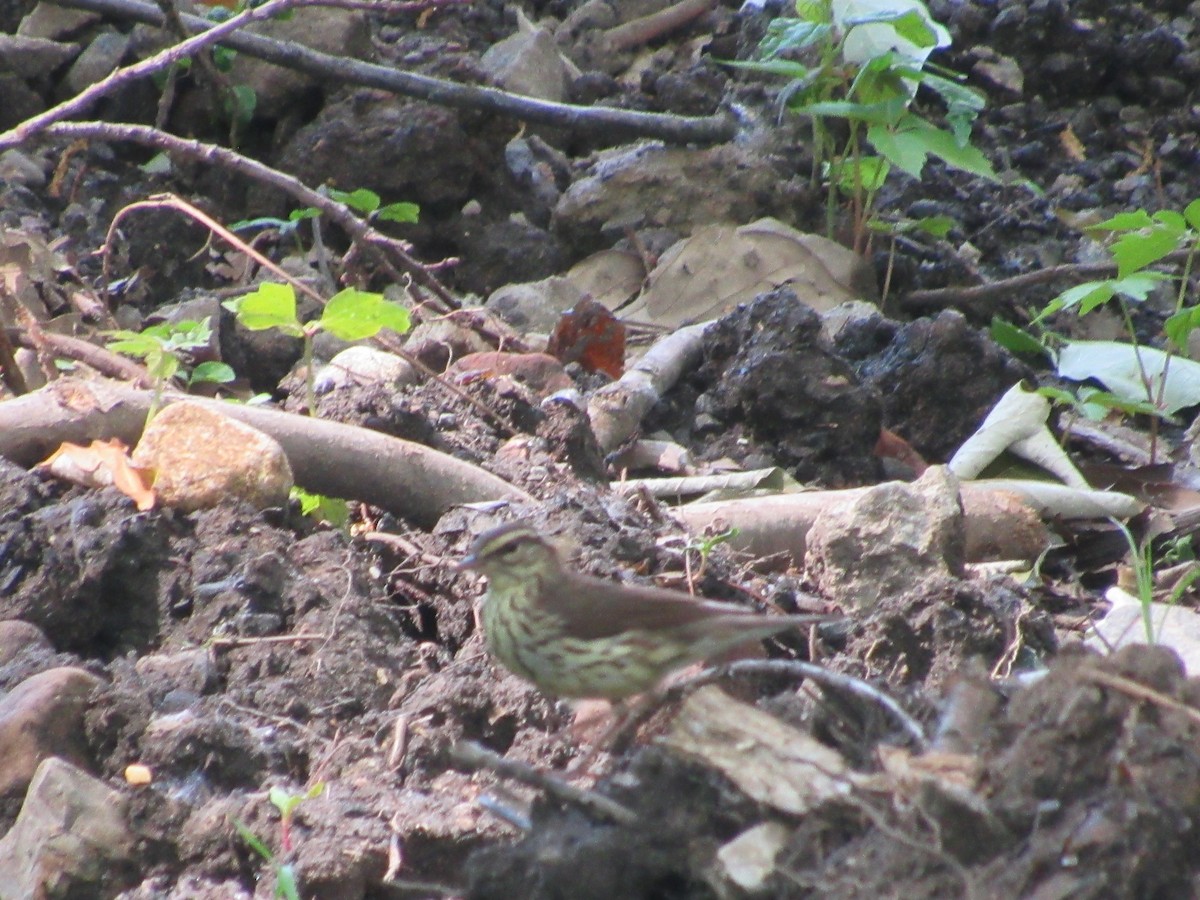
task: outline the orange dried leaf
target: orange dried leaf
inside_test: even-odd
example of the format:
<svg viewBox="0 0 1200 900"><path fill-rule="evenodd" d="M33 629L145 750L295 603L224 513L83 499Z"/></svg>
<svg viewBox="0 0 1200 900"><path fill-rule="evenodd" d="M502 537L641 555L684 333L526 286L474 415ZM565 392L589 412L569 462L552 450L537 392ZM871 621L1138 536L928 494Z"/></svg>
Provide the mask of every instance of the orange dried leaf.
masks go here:
<svg viewBox="0 0 1200 900"><path fill-rule="evenodd" d="M584 298L562 316L549 341L546 351L564 363L577 362L588 372L602 372L615 379L620 378L624 371L625 339L625 328L608 309L594 299Z"/></svg>
<svg viewBox="0 0 1200 900"><path fill-rule="evenodd" d="M152 470L132 465L128 455L128 448L118 438L107 441L96 440L86 447L65 441L49 458L34 467L57 477L85 487L102 487L113 486L134 500L139 510L145 511L154 507L156 500L152 487L154 475Z"/></svg>

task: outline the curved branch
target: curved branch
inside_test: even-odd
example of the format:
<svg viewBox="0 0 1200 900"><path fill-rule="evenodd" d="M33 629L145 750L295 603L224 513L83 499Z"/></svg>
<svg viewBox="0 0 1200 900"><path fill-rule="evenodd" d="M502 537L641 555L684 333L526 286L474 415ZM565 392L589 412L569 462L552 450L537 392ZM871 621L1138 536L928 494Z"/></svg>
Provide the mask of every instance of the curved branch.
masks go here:
<svg viewBox="0 0 1200 900"><path fill-rule="evenodd" d="M431 527L444 512L455 505L488 500L534 502L524 491L477 467L431 448L362 428L278 411L177 394L164 397L164 403L186 401L200 404L267 433L282 445L298 484L317 493L369 502L425 527ZM64 379L33 393L0 404L0 455L26 467L45 457L63 441L81 442L117 437L132 445L140 436L153 393L111 382Z"/></svg>

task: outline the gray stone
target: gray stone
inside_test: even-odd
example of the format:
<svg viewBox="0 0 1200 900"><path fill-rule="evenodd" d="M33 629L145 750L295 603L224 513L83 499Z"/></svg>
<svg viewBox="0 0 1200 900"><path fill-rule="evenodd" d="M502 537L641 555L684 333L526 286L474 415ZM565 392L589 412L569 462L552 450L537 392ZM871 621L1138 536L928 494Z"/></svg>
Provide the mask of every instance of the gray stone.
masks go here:
<svg viewBox="0 0 1200 900"><path fill-rule="evenodd" d="M102 682L97 676L76 667L57 667L27 678L0 700L0 796L8 796L25 790L41 762L52 756L64 757L80 765L91 764L84 737L84 717L89 696Z"/></svg>
<svg viewBox="0 0 1200 900"><path fill-rule="evenodd" d="M0 894L5 898L38 898L42 900L85 897L98 898L112 897L124 885L133 855L134 839L126 821L126 798L102 782L64 760L52 757L43 761L37 770L15 823L0 842Z"/></svg>

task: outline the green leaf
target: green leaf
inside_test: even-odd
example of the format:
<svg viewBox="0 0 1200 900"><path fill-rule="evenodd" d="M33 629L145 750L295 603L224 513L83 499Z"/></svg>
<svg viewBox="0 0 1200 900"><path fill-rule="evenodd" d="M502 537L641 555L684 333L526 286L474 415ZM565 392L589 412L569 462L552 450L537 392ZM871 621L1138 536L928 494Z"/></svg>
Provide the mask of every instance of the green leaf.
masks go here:
<svg viewBox="0 0 1200 900"><path fill-rule="evenodd" d="M236 830L246 844L268 862L273 862L274 858L274 854L267 846L251 829L238 819L231 819L231 821Z"/></svg>
<svg viewBox="0 0 1200 900"><path fill-rule="evenodd" d="M1186 352L1189 337L1192 331L1200 325L1200 306L1193 306L1181 310L1167 319L1164 324L1164 332L1178 350L1182 352Z"/></svg>
<svg viewBox="0 0 1200 900"><path fill-rule="evenodd" d="M271 283L262 283L257 290L240 298L223 302L223 306L233 312L243 326L253 331L277 328L291 336L302 337L304 332L296 314L296 303L294 290L290 285Z"/></svg>
<svg viewBox="0 0 1200 900"><path fill-rule="evenodd" d="M388 328L399 333L405 333L411 324L408 311L398 304L385 300L381 294L365 292L348 287L331 298L325 308L320 321L321 327L340 339L351 341L374 336L381 329Z"/></svg>
<svg viewBox="0 0 1200 900"><path fill-rule="evenodd" d="M760 58L770 58L784 53L801 50L831 40L832 26L826 23L787 18L777 18L770 22L766 33L756 50Z"/></svg>
<svg viewBox="0 0 1200 900"><path fill-rule="evenodd" d="M1193 229L1200 230L1200 199L1196 199L1187 205L1183 212L1184 218Z"/></svg>
<svg viewBox="0 0 1200 900"><path fill-rule="evenodd" d="M160 152L139 167L142 172L148 175L168 175L173 169L173 165L168 155Z"/></svg>
<svg viewBox="0 0 1200 900"><path fill-rule="evenodd" d="M1085 228L1086 232L1099 231L1134 231L1153 226L1153 221L1145 210L1136 211L1119 213L1108 219Z"/></svg>
<svg viewBox="0 0 1200 900"><path fill-rule="evenodd" d="M215 361L207 361L195 366L188 380L189 384L208 383L226 384L235 380L236 374L232 367L223 362Z"/></svg>
<svg viewBox="0 0 1200 900"><path fill-rule="evenodd" d="M362 187L351 192L346 192L331 188L328 192L331 198L346 205L359 212L366 214L374 213L382 203L379 195L373 191Z"/></svg>
<svg viewBox="0 0 1200 900"><path fill-rule="evenodd" d="M730 67L772 75L778 75L798 80L808 79L815 71L799 62L783 59L769 59L760 61L720 60L721 64Z"/></svg>
<svg viewBox="0 0 1200 900"><path fill-rule="evenodd" d="M224 107L226 115L239 127L246 127L252 120L257 103L257 99L254 89L246 85L233 85L225 98Z"/></svg>
<svg viewBox="0 0 1200 900"><path fill-rule="evenodd" d="M1111 280L1114 291L1128 298L1138 302L1144 302L1156 285L1171 278L1164 273L1148 271L1134 274L1127 277Z"/></svg>
<svg viewBox="0 0 1200 900"><path fill-rule="evenodd" d="M232 68L238 52L232 48L219 45L213 48L212 57L215 68L220 72L229 72Z"/></svg>
<svg viewBox="0 0 1200 900"><path fill-rule="evenodd" d="M905 104L901 99L881 103L866 104L849 101L823 101L792 107L794 112L817 117L833 117L886 125L894 123L904 110Z"/></svg>
<svg viewBox="0 0 1200 900"><path fill-rule="evenodd" d="M299 208L292 211L288 215L289 222L296 222L305 220L318 218L322 213L317 207L311 207Z"/></svg>
<svg viewBox="0 0 1200 900"><path fill-rule="evenodd" d="M1118 265L1118 278L1124 278L1163 258L1178 248L1185 233L1182 216L1178 217L1178 225L1173 222L1162 222L1143 231L1126 233L1112 247L1113 256Z"/></svg>
<svg viewBox="0 0 1200 900"><path fill-rule="evenodd" d="M283 818L290 818L301 802L305 799L303 795L293 794L279 787L273 787L269 790L268 799L277 808Z"/></svg>
<svg viewBox="0 0 1200 900"><path fill-rule="evenodd" d="M284 898L284 900L300 900L300 896L294 866L290 864L282 864L276 868L276 884L274 894L274 898Z"/></svg>
<svg viewBox="0 0 1200 900"><path fill-rule="evenodd" d="M1049 350L1038 338L1026 331L998 317L993 317L990 328L990 335L995 342L1014 353L1036 356L1049 356Z"/></svg>
<svg viewBox="0 0 1200 900"><path fill-rule="evenodd" d="M861 191L873 193L882 187L891 166L884 158L871 156L858 159L848 159L830 163L829 170L830 179L846 194L852 196Z"/></svg>
<svg viewBox="0 0 1200 900"><path fill-rule="evenodd" d="M259 217L254 219L242 220L233 223L228 226L230 230L235 232L263 228L282 228L290 225L292 223L277 217Z"/></svg>
<svg viewBox="0 0 1200 900"><path fill-rule="evenodd" d="M796 0L795 9L798 16L802 19L809 22L823 22L827 23L831 21L830 0Z"/></svg>
<svg viewBox="0 0 1200 900"><path fill-rule="evenodd" d="M420 208L418 204L407 202L399 202L385 205L378 211L377 220L416 224L419 220Z"/></svg>
<svg viewBox="0 0 1200 900"><path fill-rule="evenodd" d="M919 179L926 155L934 155L952 167L994 181L999 180L990 162L979 149L971 145L960 146L955 136L950 132L938 128L914 116L908 116L895 132L885 133L880 129L874 128L868 129L868 140L877 150L904 171Z"/></svg>

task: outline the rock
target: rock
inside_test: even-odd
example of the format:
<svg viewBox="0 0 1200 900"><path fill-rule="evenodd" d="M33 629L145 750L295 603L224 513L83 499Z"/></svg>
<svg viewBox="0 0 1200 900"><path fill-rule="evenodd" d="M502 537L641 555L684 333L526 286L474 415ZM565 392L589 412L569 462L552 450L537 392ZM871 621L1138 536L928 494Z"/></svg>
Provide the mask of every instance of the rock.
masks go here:
<svg viewBox="0 0 1200 900"><path fill-rule="evenodd" d="M66 43L24 35L0 34L0 70L8 70L26 79L44 78L49 76L58 68L78 55L81 49L78 44Z"/></svg>
<svg viewBox="0 0 1200 900"><path fill-rule="evenodd" d="M535 332L548 334L553 331L564 312L583 299L584 295L572 280L563 276L552 276L541 281L509 284L494 291L487 300L486 306L515 328L525 333Z"/></svg>
<svg viewBox="0 0 1200 900"><path fill-rule="evenodd" d="M28 652L53 652L53 646L42 630L34 625L20 620L0 620L0 667L7 666Z"/></svg>
<svg viewBox="0 0 1200 900"><path fill-rule="evenodd" d="M340 352L325 366L318 371L315 377L314 388L319 395L338 387L351 383L366 384L381 382L395 384L416 382L416 372L410 363L390 353L367 346L353 346Z"/></svg>
<svg viewBox="0 0 1200 900"><path fill-rule="evenodd" d="M717 859L722 868L722 874L744 891L751 892L762 890L767 880L775 870L775 859L786 844L789 836L789 829L780 822L768 821L750 828L722 846L717 854Z"/></svg>
<svg viewBox="0 0 1200 900"><path fill-rule="evenodd" d="M501 376L507 376L526 386L541 398L573 386L572 380L566 373L561 362L554 357L543 353L507 353L499 351L489 351L468 355L458 360L447 369L447 374L460 381Z"/></svg>
<svg viewBox="0 0 1200 900"><path fill-rule="evenodd" d="M75 93L79 93L111 74L120 64L130 46L130 39L128 35L113 31L107 31L99 34L79 56L68 72L65 81L70 90Z"/></svg>
<svg viewBox="0 0 1200 900"><path fill-rule="evenodd" d="M851 503L834 505L818 516L807 537L806 565L822 592L851 607L873 607L883 596L913 593L925 588L928 582L961 576L963 569L965 534L957 480L945 467L932 467L913 485L893 481L876 486Z"/></svg>
<svg viewBox="0 0 1200 900"><path fill-rule="evenodd" d="M52 756L62 757L80 765L90 765L89 753L84 738L84 717L89 696L102 682L97 676L76 667L57 667L27 678L0 700L0 797L18 794L28 786L40 763Z"/></svg>
<svg viewBox="0 0 1200 900"><path fill-rule="evenodd" d="M195 694L203 694L215 683L217 675L210 650L203 648L194 648L171 653L154 653L136 660L135 669L144 679L155 682L161 682L164 688L185 691Z"/></svg>
<svg viewBox="0 0 1200 900"><path fill-rule="evenodd" d="M250 25L248 31L291 44L297 44L321 52L347 58L370 59L373 55L367 14L360 10L310 7L292 9L288 16ZM229 76L231 83L248 86L254 91L256 99L255 115L276 119L288 114L304 93L323 86L318 80L295 69L285 68L239 53Z"/></svg>
<svg viewBox="0 0 1200 900"><path fill-rule="evenodd" d="M777 161L751 148L730 144L704 149L668 148L651 142L602 152L590 169L564 192L553 212L553 230L565 243L578 251L594 250L624 235L625 228L670 228L688 235L701 226L719 222L747 222L771 215L787 222L793 221L801 182Z"/></svg>
<svg viewBox="0 0 1200 900"><path fill-rule="evenodd" d="M480 58L480 66L496 84L511 92L549 101L558 102L565 100L570 82L580 74L579 70L559 53L554 37L547 29L535 25L517 8L518 32L492 45Z"/></svg>
<svg viewBox="0 0 1200 900"><path fill-rule="evenodd" d="M182 402L171 405L158 414L147 428L133 454L135 465L152 467L158 473L154 487L161 504L189 511L218 506L232 496L246 501L259 508L283 506L294 483L292 471L282 448L274 439L251 427L222 415L200 404Z"/></svg>
<svg viewBox="0 0 1200 900"><path fill-rule="evenodd" d="M100 21L101 17L99 13L81 10L72 9L44 2L38 4L22 21L18 29L18 34L29 37L59 40L79 33L90 24Z"/></svg>
<svg viewBox="0 0 1200 900"><path fill-rule="evenodd" d="M26 897L43 899L87 897L98 898L113 897L128 881L129 866L133 860L134 840L126 820L126 803L121 794L64 760L52 757L40 763L15 823L0 842L0 883L4 897Z"/></svg>

